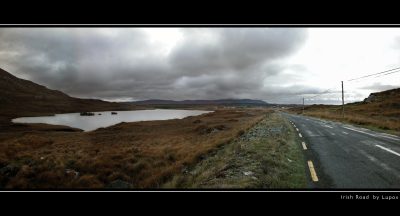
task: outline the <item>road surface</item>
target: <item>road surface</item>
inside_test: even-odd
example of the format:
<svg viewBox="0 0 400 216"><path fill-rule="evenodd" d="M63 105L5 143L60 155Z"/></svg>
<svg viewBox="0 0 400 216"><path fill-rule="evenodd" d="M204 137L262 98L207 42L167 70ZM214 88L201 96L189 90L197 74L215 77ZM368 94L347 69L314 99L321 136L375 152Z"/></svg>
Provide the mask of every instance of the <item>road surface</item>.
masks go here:
<svg viewBox="0 0 400 216"><path fill-rule="evenodd" d="M318 181L310 181L310 187L323 188L358 188L369 189L400 188L400 137L383 133L376 132L369 130L349 125L320 119L311 117L283 113L293 124L299 134L298 135L304 144L303 148L305 153L306 160L312 162Z"/></svg>

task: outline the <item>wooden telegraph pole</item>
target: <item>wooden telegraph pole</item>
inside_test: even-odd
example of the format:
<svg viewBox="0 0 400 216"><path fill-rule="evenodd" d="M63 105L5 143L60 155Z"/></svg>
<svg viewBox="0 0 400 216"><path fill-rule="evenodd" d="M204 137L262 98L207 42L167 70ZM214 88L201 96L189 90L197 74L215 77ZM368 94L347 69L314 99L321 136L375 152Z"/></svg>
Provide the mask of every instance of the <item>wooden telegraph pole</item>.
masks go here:
<svg viewBox="0 0 400 216"><path fill-rule="evenodd" d="M304 114L304 96L303 98L303 103L302 110L302 114Z"/></svg>
<svg viewBox="0 0 400 216"><path fill-rule="evenodd" d="M342 87L342 117L344 120L344 94L343 81L341 81Z"/></svg>

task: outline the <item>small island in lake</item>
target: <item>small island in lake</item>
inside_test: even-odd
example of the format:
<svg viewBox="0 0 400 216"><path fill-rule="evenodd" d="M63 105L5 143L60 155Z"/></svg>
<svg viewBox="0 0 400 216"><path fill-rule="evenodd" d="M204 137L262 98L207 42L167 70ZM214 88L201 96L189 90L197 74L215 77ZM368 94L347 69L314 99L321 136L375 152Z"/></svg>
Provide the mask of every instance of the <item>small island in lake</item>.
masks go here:
<svg viewBox="0 0 400 216"><path fill-rule="evenodd" d="M93 116L96 115L92 112L81 112L80 115L83 116Z"/></svg>

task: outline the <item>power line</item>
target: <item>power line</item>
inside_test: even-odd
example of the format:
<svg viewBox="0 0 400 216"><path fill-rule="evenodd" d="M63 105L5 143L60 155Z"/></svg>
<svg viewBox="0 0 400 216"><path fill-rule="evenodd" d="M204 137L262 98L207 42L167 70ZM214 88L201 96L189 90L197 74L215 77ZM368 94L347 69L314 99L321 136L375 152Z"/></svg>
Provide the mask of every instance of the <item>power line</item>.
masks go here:
<svg viewBox="0 0 400 216"><path fill-rule="evenodd" d="M375 78L379 77L384 76L395 73L400 72L400 71L396 71L392 72L384 74L374 77Z"/></svg>
<svg viewBox="0 0 400 216"><path fill-rule="evenodd" d="M349 81L352 81L360 79L369 77L381 74L386 75L393 73L400 72L400 71L396 71L394 70L399 70L400 68L399 66L398 68L396 68L380 72L372 74L367 75L360 77L347 80L347 81L351 82ZM392 73L387 73L388 72L390 72ZM393 72L390 71L395 71ZM387 74L385 74L386 72Z"/></svg>
<svg viewBox="0 0 400 216"><path fill-rule="evenodd" d="M307 99L311 99L319 96L323 94L332 93L334 92L328 92L336 88L338 87L335 87L331 88L327 90L323 91L325 92L319 93L311 97L304 98Z"/></svg>
<svg viewBox="0 0 400 216"><path fill-rule="evenodd" d="M354 81L359 79L366 78L372 76L378 75L377 77L385 76L391 74L395 73L400 72L400 67L396 67L398 68L395 68L388 70L372 74L366 75L361 77L355 78L346 81ZM317 94L314 96L306 98L304 99L311 99L319 96L323 94L331 93L333 92L328 92L331 90L335 88L337 87L335 87L333 88L331 88L321 93Z"/></svg>
<svg viewBox="0 0 400 216"><path fill-rule="evenodd" d="M360 77L347 80L348 82L357 80L373 76L375 76L377 77L373 77L375 78L388 75L391 74L400 72L400 67L396 67L398 68L395 68L388 70L372 74L367 75ZM335 87L331 88L315 95L311 97L303 97L303 105L306 98L307 100L310 99L317 97L321 95L329 93L334 93L332 92L328 92L336 88L338 87ZM343 85L343 82L342 80L342 84ZM377 76L375 75L379 75ZM342 99L343 101L343 98Z"/></svg>

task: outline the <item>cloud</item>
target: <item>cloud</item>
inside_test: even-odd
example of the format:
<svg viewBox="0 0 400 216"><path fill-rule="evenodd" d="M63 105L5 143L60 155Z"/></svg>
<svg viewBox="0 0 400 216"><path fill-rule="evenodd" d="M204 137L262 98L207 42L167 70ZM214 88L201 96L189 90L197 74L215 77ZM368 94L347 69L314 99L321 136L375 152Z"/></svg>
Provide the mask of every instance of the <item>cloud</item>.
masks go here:
<svg viewBox="0 0 400 216"><path fill-rule="evenodd" d="M283 71L284 66L276 62L279 60L294 53L304 42L307 36L306 31L299 29L259 29L255 28L247 29L230 28L228 29L196 29L182 30L186 36L184 41L175 47L170 58L171 64L179 74L186 74L176 81L177 87L183 87L197 91L197 87L206 88L201 90L206 93L210 97L236 97L266 98L262 95L268 92L269 88L264 88L264 84L270 76L275 76Z"/></svg>
<svg viewBox="0 0 400 216"><path fill-rule="evenodd" d="M215 73L215 71L228 70L234 72L239 72L246 71L250 67L258 66L263 63L272 61L290 54L294 51L303 43L306 36L305 31L300 29L280 29L252 28L248 29L234 28L229 28L225 29L195 29L183 30L185 37L184 41L177 46L173 51L171 58L171 62L178 70L197 75L200 73Z"/></svg>
<svg viewBox="0 0 400 216"><path fill-rule="evenodd" d="M378 92L392 89L399 88L400 88L400 85L388 85L377 82L375 82L371 85L369 85L361 87L361 89L369 90L371 92Z"/></svg>
<svg viewBox="0 0 400 216"><path fill-rule="evenodd" d="M73 96L121 101L132 99L136 100L156 98L181 100L186 99L249 98L255 98L267 100L275 97L319 91L316 89L311 89L296 83L298 78L293 78L291 74L307 70L303 65L289 64L283 59L294 54L307 40L307 30L296 28L214 28L180 29L181 38L167 54L155 43L151 41L147 31L137 28L122 29L118 28L107 29L101 28L19 28L0 29L0 66L16 75L67 93Z"/></svg>

